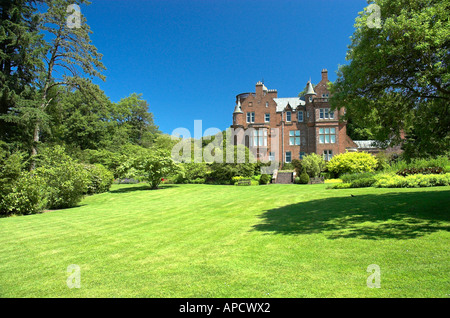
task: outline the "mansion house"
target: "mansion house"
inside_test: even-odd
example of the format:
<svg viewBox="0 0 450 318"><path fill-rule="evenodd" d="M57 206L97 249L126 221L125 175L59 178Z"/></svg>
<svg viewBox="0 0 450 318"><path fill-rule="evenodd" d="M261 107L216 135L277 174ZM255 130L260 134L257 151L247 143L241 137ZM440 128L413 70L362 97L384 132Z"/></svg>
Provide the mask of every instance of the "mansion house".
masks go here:
<svg viewBox="0 0 450 318"><path fill-rule="evenodd" d="M322 79L314 88L311 82L308 82L304 99L297 97L278 98L277 90L267 89L262 82L258 82L254 93L243 93L236 96L236 105L233 115L233 124L230 128L237 129L241 128L245 131L253 127L252 136L245 137L245 145L253 149L259 159L274 161L276 150L279 161L289 163L294 159L302 159L304 155L314 153L322 155L326 161L330 160L334 155L346 152L346 150L355 151L358 147L346 133L346 122L339 120L345 110L332 111L329 102L330 93L327 87L328 81L328 73L325 68L322 72ZM271 145L273 128L278 128L278 145Z"/></svg>

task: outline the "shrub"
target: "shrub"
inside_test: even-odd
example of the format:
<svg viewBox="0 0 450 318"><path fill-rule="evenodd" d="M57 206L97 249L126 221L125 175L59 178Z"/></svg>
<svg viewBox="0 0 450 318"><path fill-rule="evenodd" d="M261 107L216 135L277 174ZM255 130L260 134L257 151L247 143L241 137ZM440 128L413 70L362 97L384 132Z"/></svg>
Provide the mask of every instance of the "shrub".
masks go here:
<svg viewBox="0 0 450 318"><path fill-rule="evenodd" d="M345 174L340 177L344 183L351 183L356 180L361 179L370 178L375 176L377 174L373 172L362 172L364 173L359 173Z"/></svg>
<svg viewBox="0 0 450 318"><path fill-rule="evenodd" d="M300 177L295 177L294 180L294 184L300 184Z"/></svg>
<svg viewBox="0 0 450 318"><path fill-rule="evenodd" d="M377 171L381 171L385 170L389 168L389 155L388 155L384 152L379 152L379 153L375 155L375 156L377 160L377 165L375 169Z"/></svg>
<svg viewBox="0 0 450 318"><path fill-rule="evenodd" d="M397 175L404 176L419 174L442 174L444 173L444 169L440 167L427 167L425 168L406 168L401 170L397 172Z"/></svg>
<svg viewBox="0 0 450 318"><path fill-rule="evenodd" d="M267 185L271 181L272 177L271 176L267 174L263 174L262 176L261 174L261 177L259 181L259 184L263 185Z"/></svg>
<svg viewBox="0 0 450 318"><path fill-rule="evenodd" d="M207 165L204 163L183 163L181 164L180 165L180 172L176 179L176 183L195 183L198 181L194 182L192 181L200 179L205 179L207 175L208 171Z"/></svg>
<svg viewBox="0 0 450 318"><path fill-rule="evenodd" d="M24 167L24 163L23 154L17 153L10 154L9 151L0 146L0 203L3 197L9 194L12 190L14 185L21 175L22 171Z"/></svg>
<svg viewBox="0 0 450 318"><path fill-rule="evenodd" d="M318 155L314 153L307 155L303 158L302 162L302 169L306 170L307 175L312 178L318 177L320 173L324 170L326 165L324 160L323 157Z"/></svg>
<svg viewBox="0 0 450 318"><path fill-rule="evenodd" d="M255 164L251 163L231 164L233 163L214 163L210 165L211 171L207 178L209 182L223 184L231 182L233 177L238 176L242 176L247 178L251 178L254 174L255 168Z"/></svg>
<svg viewBox="0 0 450 318"><path fill-rule="evenodd" d="M350 173L373 172L378 164L377 159L373 155L363 152L346 152L348 153L340 154L335 156L329 161L327 166L328 170L335 173L339 176L346 173Z"/></svg>
<svg viewBox="0 0 450 318"><path fill-rule="evenodd" d="M302 170L304 171L300 174L299 179L299 183L302 184L308 184L310 182L310 178L308 174L307 175L306 170Z"/></svg>
<svg viewBox="0 0 450 318"><path fill-rule="evenodd" d="M113 173L106 169L103 165L99 164L93 165L85 165L84 167L88 174L88 180L87 187L85 193L88 194L96 194L105 192L109 191L110 188L114 180L114 176Z"/></svg>
<svg viewBox="0 0 450 318"><path fill-rule="evenodd" d="M351 183L351 188L357 188L370 187L374 185L377 180L373 177L368 177L370 178L365 178L357 179L352 182Z"/></svg>
<svg viewBox="0 0 450 318"><path fill-rule="evenodd" d="M195 184L205 184L206 180L205 178L197 178L192 180L191 179L190 183Z"/></svg>
<svg viewBox="0 0 450 318"><path fill-rule="evenodd" d="M421 175L423 174L410 175L405 177L393 174L384 174L380 176L377 180L374 185L375 187L386 188L405 188L403 187L412 188L424 187L441 186L446 186L450 185L450 173L445 174L433 174Z"/></svg>
<svg viewBox="0 0 450 318"><path fill-rule="evenodd" d="M83 197L83 195L86 191L88 182L88 175L83 165L79 164L66 154L63 147L56 146L53 148L44 149L38 156L37 161L37 167L34 172L37 175L42 178L47 186L49 195L48 200L48 208L65 208L72 207L79 203Z"/></svg>
<svg viewBox="0 0 450 318"><path fill-rule="evenodd" d="M13 184L9 193L2 198L4 199L0 201L0 209L1 213L6 215L15 214L21 215L39 213L45 209L47 205L49 195L45 180L41 177L30 172L22 172L19 178Z"/></svg>
<svg viewBox="0 0 450 318"><path fill-rule="evenodd" d="M332 189L347 189L351 188L351 184L349 183L338 183L334 185L328 188Z"/></svg>
<svg viewBox="0 0 450 318"><path fill-rule="evenodd" d="M174 162L169 153L160 150L152 151L143 150L124 163L118 169L122 175L127 175L131 170L135 176L141 177L150 184L151 189L157 189L163 179L172 175L176 175L179 170L179 166Z"/></svg>

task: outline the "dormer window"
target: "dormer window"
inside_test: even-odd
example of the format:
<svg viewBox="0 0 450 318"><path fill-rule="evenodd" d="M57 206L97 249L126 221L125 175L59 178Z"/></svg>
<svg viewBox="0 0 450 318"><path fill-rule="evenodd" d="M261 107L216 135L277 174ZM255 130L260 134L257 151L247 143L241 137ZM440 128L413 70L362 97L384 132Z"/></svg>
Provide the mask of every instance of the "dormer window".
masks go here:
<svg viewBox="0 0 450 318"><path fill-rule="evenodd" d="M253 103L251 102L249 102L249 107L252 107L253 105Z"/></svg>
<svg viewBox="0 0 450 318"><path fill-rule="evenodd" d="M286 114L286 120L287 122L291 122L291 118L292 116L290 111L287 111Z"/></svg>

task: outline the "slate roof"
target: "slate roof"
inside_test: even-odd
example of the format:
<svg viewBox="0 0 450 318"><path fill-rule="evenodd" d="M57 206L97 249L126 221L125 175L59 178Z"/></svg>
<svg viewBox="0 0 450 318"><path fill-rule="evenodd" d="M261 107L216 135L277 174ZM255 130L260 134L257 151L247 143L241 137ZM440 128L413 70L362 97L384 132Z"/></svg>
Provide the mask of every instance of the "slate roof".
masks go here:
<svg viewBox="0 0 450 318"><path fill-rule="evenodd" d="M305 101L302 100L298 97L291 97L289 98L276 98L272 99L276 102L277 105L276 110L277 112L281 112L285 110L286 106L289 104L293 110L294 110L300 106L304 106L305 105Z"/></svg>

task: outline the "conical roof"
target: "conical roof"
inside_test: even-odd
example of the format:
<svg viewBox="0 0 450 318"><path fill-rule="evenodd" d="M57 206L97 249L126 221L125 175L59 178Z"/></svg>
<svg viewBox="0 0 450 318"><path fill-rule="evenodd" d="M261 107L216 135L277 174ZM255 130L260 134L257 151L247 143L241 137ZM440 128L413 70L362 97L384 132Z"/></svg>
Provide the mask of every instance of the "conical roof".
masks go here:
<svg viewBox="0 0 450 318"><path fill-rule="evenodd" d="M315 92L312 84L311 81L308 81L307 86L307 91L305 95L318 95Z"/></svg>
<svg viewBox="0 0 450 318"><path fill-rule="evenodd" d="M238 100L238 103L235 108L234 113L243 113L241 108L240 97Z"/></svg>

